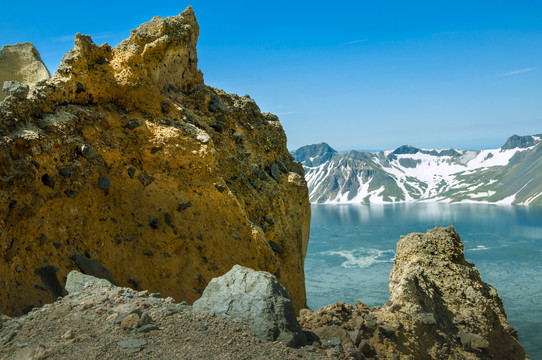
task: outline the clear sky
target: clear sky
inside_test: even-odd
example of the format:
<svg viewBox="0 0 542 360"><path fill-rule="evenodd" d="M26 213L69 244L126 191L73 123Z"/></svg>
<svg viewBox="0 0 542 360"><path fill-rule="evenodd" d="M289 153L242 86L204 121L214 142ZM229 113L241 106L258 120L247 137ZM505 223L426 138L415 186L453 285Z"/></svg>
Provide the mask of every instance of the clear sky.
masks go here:
<svg viewBox="0 0 542 360"><path fill-rule="evenodd" d="M0 45L29 41L36 46L50 71L55 71L63 55L72 48L75 33L90 34L96 43L117 44L129 35L130 30L158 15L164 17L179 14L188 4L193 6L201 28L198 48L199 64L207 84L241 95L248 94L257 101L261 109L278 114L288 137L288 148L294 149L303 145L325 141L338 150L357 149L375 150L393 149L405 143L422 148L451 147L468 149L497 148L512 134L525 135L542 133L542 1L475 1L306 1L196 1L97 2L79 1L6 1L0 13Z"/></svg>

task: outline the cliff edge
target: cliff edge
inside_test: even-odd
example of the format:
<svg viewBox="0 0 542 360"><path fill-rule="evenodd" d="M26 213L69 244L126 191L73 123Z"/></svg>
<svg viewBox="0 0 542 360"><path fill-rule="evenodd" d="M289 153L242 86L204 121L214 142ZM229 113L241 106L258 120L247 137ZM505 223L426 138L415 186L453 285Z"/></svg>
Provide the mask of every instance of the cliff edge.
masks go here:
<svg viewBox="0 0 542 360"><path fill-rule="evenodd" d="M156 17L131 32L131 36L115 47L94 44L89 36L77 34L74 48L63 59L52 79L38 82L26 97L7 96L0 104L0 263L1 280L0 311L10 315L19 315L65 294L64 286L67 274L74 269L138 290L145 289L191 303L200 297L209 280L225 273L237 264L275 274L288 291L297 311L306 304L303 263L309 237L310 207L302 166L294 161L286 147L286 137L277 116L261 111L249 96L237 96L205 85L197 64L196 46L200 28L190 6L181 15L165 18Z"/></svg>

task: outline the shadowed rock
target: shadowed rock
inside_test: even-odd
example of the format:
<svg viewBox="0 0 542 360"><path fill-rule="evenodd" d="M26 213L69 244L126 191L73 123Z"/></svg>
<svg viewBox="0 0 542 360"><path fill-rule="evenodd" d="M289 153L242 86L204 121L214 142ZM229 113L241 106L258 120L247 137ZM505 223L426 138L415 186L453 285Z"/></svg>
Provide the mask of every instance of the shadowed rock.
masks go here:
<svg viewBox="0 0 542 360"><path fill-rule="evenodd" d="M45 265L35 269L34 273L39 276L45 288L50 295L56 300L57 298L65 295L65 292L58 280L56 273L59 269L57 267L50 265Z"/></svg>

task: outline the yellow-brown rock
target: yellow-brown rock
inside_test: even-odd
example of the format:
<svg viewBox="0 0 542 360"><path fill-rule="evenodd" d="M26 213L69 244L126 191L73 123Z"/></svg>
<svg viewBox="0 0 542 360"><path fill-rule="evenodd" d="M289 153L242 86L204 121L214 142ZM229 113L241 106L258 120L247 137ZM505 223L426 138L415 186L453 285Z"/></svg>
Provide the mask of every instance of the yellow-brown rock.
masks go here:
<svg viewBox="0 0 542 360"><path fill-rule="evenodd" d="M286 147L286 137L277 116L262 112L248 95L241 97L204 85L202 73L197 69L196 46L199 28L191 7L178 16L163 19L158 17L132 31L131 36L116 47L94 44L89 36L77 34L74 48L64 58L54 77L32 89L27 99L6 98L0 105L0 269L0 310L13 316L53 299L51 295L62 291L53 282L64 285L67 274L74 269L99 273L120 285L142 288L191 303L199 297L208 282L237 264L274 273L287 289L297 311L306 304L303 265L309 235L310 207L302 166L293 160Z"/></svg>
<svg viewBox="0 0 542 360"><path fill-rule="evenodd" d="M51 78L50 74L43 62L36 48L29 42L3 46L0 52L0 102L7 96L2 90L2 86L5 81L13 80L30 85L43 80Z"/></svg>

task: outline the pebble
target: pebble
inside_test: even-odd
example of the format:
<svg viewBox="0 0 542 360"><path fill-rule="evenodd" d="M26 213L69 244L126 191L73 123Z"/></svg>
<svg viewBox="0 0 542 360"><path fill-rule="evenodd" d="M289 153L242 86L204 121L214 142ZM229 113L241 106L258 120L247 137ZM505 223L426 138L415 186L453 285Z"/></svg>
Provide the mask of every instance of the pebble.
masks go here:
<svg viewBox="0 0 542 360"><path fill-rule="evenodd" d="M121 321L121 328L128 330L137 329L135 328L139 327L140 317L137 313L133 313L128 315Z"/></svg>
<svg viewBox="0 0 542 360"><path fill-rule="evenodd" d="M74 338L74 334L73 330L69 329L71 330L66 331L61 337L63 339L67 340L72 339Z"/></svg>

